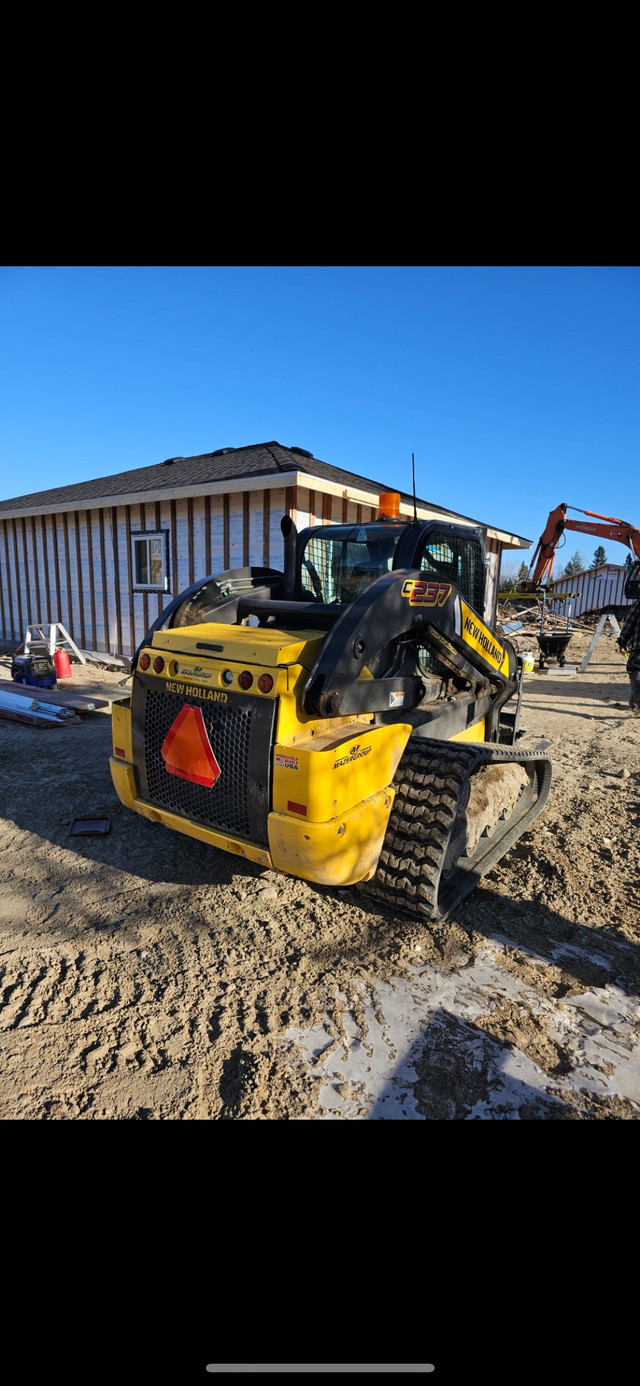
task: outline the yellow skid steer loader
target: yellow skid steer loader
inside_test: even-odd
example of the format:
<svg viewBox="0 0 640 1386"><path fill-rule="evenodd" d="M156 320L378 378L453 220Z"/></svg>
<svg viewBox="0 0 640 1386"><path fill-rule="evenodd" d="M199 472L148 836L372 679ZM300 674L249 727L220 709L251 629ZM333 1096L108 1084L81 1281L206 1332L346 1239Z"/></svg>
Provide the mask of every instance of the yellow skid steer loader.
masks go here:
<svg viewBox="0 0 640 1386"><path fill-rule="evenodd" d="M540 814L549 792L552 765L546 757L517 749L523 668L511 644L484 623L485 557L481 531L438 520L408 522L398 518L398 496L383 492L378 521L354 525L311 527L299 533L288 516L283 519L284 571L248 567L206 577L181 594L159 615L135 655L131 698L113 706L112 779L122 803L158 823L284 873L334 887L360 883L370 896L425 921L443 919Z"/></svg>

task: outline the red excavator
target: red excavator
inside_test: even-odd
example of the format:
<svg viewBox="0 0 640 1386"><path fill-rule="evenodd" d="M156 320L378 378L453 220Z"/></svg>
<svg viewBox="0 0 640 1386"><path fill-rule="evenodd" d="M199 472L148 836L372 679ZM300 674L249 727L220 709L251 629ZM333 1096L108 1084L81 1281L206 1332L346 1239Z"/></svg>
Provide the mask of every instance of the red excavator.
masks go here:
<svg viewBox="0 0 640 1386"><path fill-rule="evenodd" d="M528 579L518 585L524 591L537 591L545 580L549 583L552 577L556 548L565 529L593 535L625 544L634 553L636 560L640 561L640 529L625 521L561 503L550 512L546 528L540 537L530 566ZM575 510L579 513L607 523L594 524L584 520L566 519L567 509ZM635 563L631 572L637 575L639 563Z"/></svg>

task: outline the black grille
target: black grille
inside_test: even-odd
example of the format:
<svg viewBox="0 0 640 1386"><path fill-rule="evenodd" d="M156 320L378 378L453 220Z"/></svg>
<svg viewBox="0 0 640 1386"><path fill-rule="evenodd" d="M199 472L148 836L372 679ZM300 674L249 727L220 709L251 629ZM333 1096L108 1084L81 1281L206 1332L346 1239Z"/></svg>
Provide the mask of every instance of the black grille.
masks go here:
<svg viewBox="0 0 640 1386"><path fill-rule="evenodd" d="M145 765L148 799L159 806L185 817L239 836L250 837L248 771L252 722L256 714L256 703L248 698L242 707L214 706L148 690L144 717ZM210 789L179 778L167 772L160 752L167 734L181 708L186 705L199 706L221 774Z"/></svg>
<svg viewBox="0 0 640 1386"><path fill-rule="evenodd" d="M485 576L482 547L479 541L466 534L460 537L448 531L446 533L430 532L420 567L457 586L465 599L482 618L484 610L484 594Z"/></svg>
<svg viewBox="0 0 640 1386"><path fill-rule="evenodd" d="M465 600L479 615L483 616L485 575L482 547L479 540L469 535L457 535L449 530L443 533L434 529L429 532L421 562L421 569L437 578L456 584ZM450 678L450 672L428 648L419 647L419 661L424 672L446 679Z"/></svg>

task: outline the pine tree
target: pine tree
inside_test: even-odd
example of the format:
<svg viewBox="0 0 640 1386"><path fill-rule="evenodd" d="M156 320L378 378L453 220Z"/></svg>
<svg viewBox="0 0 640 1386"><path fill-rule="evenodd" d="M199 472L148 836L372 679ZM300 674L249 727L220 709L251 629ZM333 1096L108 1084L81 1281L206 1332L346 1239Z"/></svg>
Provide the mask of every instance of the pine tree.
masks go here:
<svg viewBox="0 0 640 1386"><path fill-rule="evenodd" d="M512 565L507 565L504 570L500 572L499 587L500 592L510 592L515 590L515 577Z"/></svg>
<svg viewBox="0 0 640 1386"><path fill-rule="evenodd" d="M529 575L529 570L526 563L523 560L516 571L515 565L512 563L507 564L500 574L499 587L500 591L506 593L520 590L520 585L528 579Z"/></svg>
<svg viewBox="0 0 640 1386"><path fill-rule="evenodd" d="M607 556L604 547L601 545L596 548L591 565L591 568L596 568L607 563Z"/></svg>
<svg viewBox="0 0 640 1386"><path fill-rule="evenodd" d="M576 551L565 567L564 571L564 575L568 576L572 576L584 571L584 564L580 552Z"/></svg>

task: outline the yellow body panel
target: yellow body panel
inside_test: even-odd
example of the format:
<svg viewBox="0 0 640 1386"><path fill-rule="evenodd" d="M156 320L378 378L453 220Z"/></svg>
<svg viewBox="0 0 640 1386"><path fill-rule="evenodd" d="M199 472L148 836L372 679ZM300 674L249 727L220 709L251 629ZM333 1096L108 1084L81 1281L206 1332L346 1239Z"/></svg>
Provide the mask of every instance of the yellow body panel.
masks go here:
<svg viewBox="0 0 640 1386"><path fill-rule="evenodd" d="M449 740L456 741L483 742L485 739L485 719L481 718L478 722L473 724L462 731L452 736Z"/></svg>
<svg viewBox="0 0 640 1386"><path fill-rule="evenodd" d="M324 823L308 823L285 814L271 813L268 818L268 834L272 863L276 870L320 884L346 886L372 877L375 873L394 797L394 790L387 788L353 807L350 811Z"/></svg>
<svg viewBox="0 0 640 1386"><path fill-rule="evenodd" d="M229 693L237 693L242 691L239 684L239 675L247 669L249 662L235 663L228 661L212 667L207 673L201 673L197 668L195 673L191 673L184 659L178 661L169 661L162 673L158 674L154 671L154 677L162 679L170 692L182 694L186 698L219 703L227 703ZM288 670L283 668L269 670L262 666L251 665L250 670L255 680L250 690L253 695L271 700L287 690ZM273 679L273 688L267 693L263 693L257 686L257 681L263 673L269 673ZM228 684L223 682L222 673L229 670L233 676L233 681Z"/></svg>
<svg viewBox="0 0 640 1386"><path fill-rule="evenodd" d="M118 758L131 764L133 760L131 729L132 725L131 712L131 700L128 698L112 704L112 742L115 756L115 748L124 751L124 755Z"/></svg>
<svg viewBox="0 0 640 1386"><path fill-rule="evenodd" d="M207 623L154 632L152 644L155 650L175 652L178 657L182 654L193 658L194 662L206 669L211 661L241 661L243 666L257 663L270 669L280 665L304 662L308 670L312 668L325 635L312 630L292 634L267 628L233 626L226 624ZM222 650L218 652L209 649L197 650L198 643L223 646Z"/></svg>
<svg viewBox="0 0 640 1386"><path fill-rule="evenodd" d="M113 755L110 760L110 768L112 780L120 801L127 807L138 811L138 804L136 798L136 783L133 765L124 762Z"/></svg>
<svg viewBox="0 0 640 1386"><path fill-rule="evenodd" d="M301 663L289 667L286 672L287 679L286 688L283 687L280 699L276 732L276 740L280 743L294 745L313 736L336 733L344 733L349 727L373 721L373 716L369 717L365 714L356 714L334 718L317 718L304 712L302 708L302 690L308 676L308 671Z"/></svg>
<svg viewBox="0 0 640 1386"><path fill-rule="evenodd" d="M372 729L368 721L357 721L345 729L344 718L340 727L288 743L279 742L275 747L273 770L273 808L276 813L292 812L309 823L323 823L345 812L390 785L411 731L409 724L398 724Z"/></svg>

